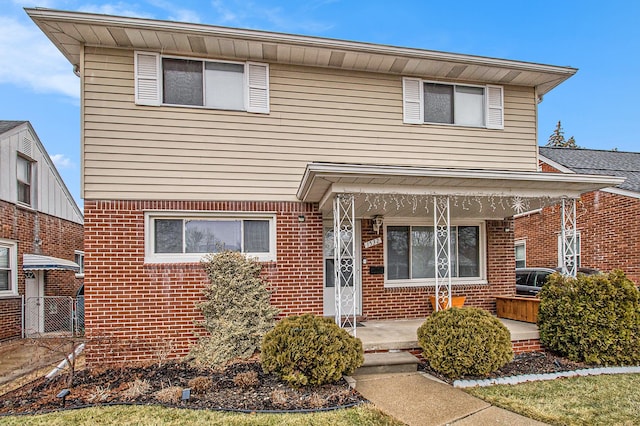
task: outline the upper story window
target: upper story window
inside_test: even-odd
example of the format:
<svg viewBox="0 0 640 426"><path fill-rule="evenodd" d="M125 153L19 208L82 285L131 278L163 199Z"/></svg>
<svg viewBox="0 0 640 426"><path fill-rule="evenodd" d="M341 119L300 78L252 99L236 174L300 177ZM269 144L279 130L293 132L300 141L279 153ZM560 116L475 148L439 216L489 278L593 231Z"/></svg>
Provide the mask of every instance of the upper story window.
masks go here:
<svg viewBox="0 0 640 426"><path fill-rule="evenodd" d="M503 109L503 87L488 85L484 86L453 84L427 81L411 78L403 78L403 86L404 122L414 124L444 124L495 129L500 129L504 128Z"/></svg>
<svg viewBox="0 0 640 426"><path fill-rule="evenodd" d="M146 214L146 262L197 262L206 254L219 252L223 250L230 250L244 253L261 261L275 260L275 217L271 215L238 213L231 215L223 215L212 213L198 213L176 214L172 212Z"/></svg>
<svg viewBox="0 0 640 426"><path fill-rule="evenodd" d="M18 155L16 164L17 174L17 202L30 206L32 205L32 183L33 171L32 162L23 157L19 156Z"/></svg>
<svg viewBox="0 0 640 426"><path fill-rule="evenodd" d="M16 248L16 244L13 242L5 240L0 240L0 296L8 296L17 294L17 269Z"/></svg>
<svg viewBox="0 0 640 426"><path fill-rule="evenodd" d="M149 52L135 52L135 100L138 105L175 105L230 110L237 110L258 113L269 113L269 72L267 64L248 62L244 63L215 61L189 58L165 57L157 53Z"/></svg>

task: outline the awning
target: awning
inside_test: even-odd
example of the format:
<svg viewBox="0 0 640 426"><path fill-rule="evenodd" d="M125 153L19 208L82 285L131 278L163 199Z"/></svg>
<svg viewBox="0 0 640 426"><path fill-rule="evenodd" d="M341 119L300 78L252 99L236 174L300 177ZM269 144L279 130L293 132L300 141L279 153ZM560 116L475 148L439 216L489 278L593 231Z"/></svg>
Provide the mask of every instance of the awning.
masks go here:
<svg viewBox="0 0 640 426"><path fill-rule="evenodd" d="M70 270L77 273L80 272L80 266L76 263L69 260L48 256L33 254L23 254L23 270Z"/></svg>
<svg viewBox="0 0 640 426"><path fill-rule="evenodd" d="M382 214L386 216L413 216L418 206L433 205L430 201L433 196L450 196L453 203L452 212L458 217L483 217L487 219L503 218L556 203L563 198L579 198L582 193L615 186L623 182L625 178L597 175L457 169L443 169L418 167L323 163L309 163L306 168L297 193L298 199L305 202L318 203L320 211L331 212L333 199L336 194L351 193L356 196L355 217L369 217Z"/></svg>

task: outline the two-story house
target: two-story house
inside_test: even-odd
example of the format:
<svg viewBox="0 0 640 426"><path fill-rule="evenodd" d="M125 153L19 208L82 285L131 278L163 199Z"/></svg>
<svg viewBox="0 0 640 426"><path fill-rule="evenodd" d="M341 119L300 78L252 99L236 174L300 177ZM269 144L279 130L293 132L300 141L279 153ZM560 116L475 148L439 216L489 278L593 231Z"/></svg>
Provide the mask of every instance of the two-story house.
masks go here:
<svg viewBox="0 0 640 426"><path fill-rule="evenodd" d="M199 261L204 254L224 248L240 251L263 262L263 272L272 292L272 302L285 315L308 312L335 317L337 322L354 329L356 318L380 319L421 318L433 312L428 296L436 294L448 305L450 295L465 295L467 305L495 310L495 296L515 294L513 214L565 200L568 207L583 192L621 182L616 177L538 173L536 108L543 95L577 72L573 68L366 43L204 25L29 8L27 13L74 67L81 84L82 192L85 203L86 326L88 336L127 340L128 345L89 344L87 361L96 363L108 350L112 360L149 358L156 347L173 341L176 355L185 354L196 335L197 307L206 278Z"/></svg>
<svg viewBox="0 0 640 426"><path fill-rule="evenodd" d="M637 286L640 282L640 153L586 149L577 149L540 147L540 163L543 171L561 173L594 173L604 175L620 176L627 179L620 185L586 193L581 196L577 204L577 242L578 266L585 268L594 268L606 272L620 268ZM561 235L558 209L548 207L519 215L515 220L515 247L518 266L556 268L561 261L558 248Z"/></svg>
<svg viewBox="0 0 640 426"><path fill-rule="evenodd" d="M52 296L74 297L82 282L81 267L83 256L83 215L67 188L29 121L0 121L0 341L17 338L23 336L47 332L51 325L46 323L47 314L58 306L53 303L45 303L44 298Z"/></svg>

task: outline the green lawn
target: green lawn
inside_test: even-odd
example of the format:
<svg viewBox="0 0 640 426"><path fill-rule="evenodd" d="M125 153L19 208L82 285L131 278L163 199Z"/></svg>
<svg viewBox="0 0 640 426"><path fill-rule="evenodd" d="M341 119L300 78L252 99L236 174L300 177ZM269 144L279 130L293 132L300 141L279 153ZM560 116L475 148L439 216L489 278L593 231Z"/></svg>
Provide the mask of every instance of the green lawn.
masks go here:
<svg viewBox="0 0 640 426"><path fill-rule="evenodd" d="M117 425L121 426L134 425L231 425L235 426L252 425L274 425L296 426L311 425L315 426L362 425L380 425L399 426L403 424L383 414L371 405L363 405L354 408L320 413L298 414L239 414L200 410L176 409L153 406L118 406L89 408L80 410L71 410L35 416L22 416L0 417L0 425L45 425L49 426L60 425Z"/></svg>
<svg viewBox="0 0 640 426"><path fill-rule="evenodd" d="M467 392L492 404L550 424L565 425L640 425L640 374L627 374L625 375L607 375L561 379L549 381L532 382L515 385L499 385L481 388L468 388Z"/></svg>

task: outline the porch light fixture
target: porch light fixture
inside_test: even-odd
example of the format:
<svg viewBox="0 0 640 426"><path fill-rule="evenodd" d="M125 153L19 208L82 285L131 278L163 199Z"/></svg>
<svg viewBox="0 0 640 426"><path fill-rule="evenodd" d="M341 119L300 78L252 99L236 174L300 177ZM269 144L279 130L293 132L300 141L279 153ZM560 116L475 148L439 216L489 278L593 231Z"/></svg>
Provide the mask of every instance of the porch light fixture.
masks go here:
<svg viewBox="0 0 640 426"><path fill-rule="evenodd" d="M373 231L377 233L375 234L379 234L380 233L380 229L383 223L383 216L382 216L377 215L372 218Z"/></svg>
<svg viewBox="0 0 640 426"><path fill-rule="evenodd" d="M299 215L298 217L298 221L302 223L303 222L305 222L305 216L303 215Z"/></svg>

